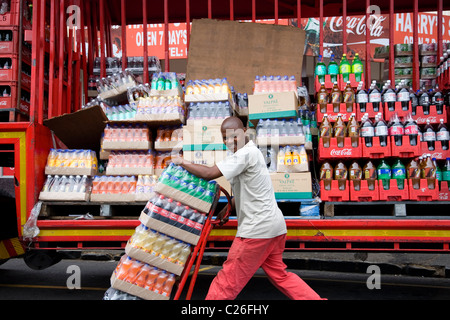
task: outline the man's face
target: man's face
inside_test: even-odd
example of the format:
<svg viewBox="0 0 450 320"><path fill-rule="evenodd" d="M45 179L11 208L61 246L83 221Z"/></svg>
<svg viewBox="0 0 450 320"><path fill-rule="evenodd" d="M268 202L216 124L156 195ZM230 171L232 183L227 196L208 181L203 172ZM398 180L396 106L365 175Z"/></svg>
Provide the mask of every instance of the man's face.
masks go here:
<svg viewBox="0 0 450 320"><path fill-rule="evenodd" d="M234 152L235 152L241 148L245 145L245 128L226 128L222 127L221 130L224 144L225 144L228 149Z"/></svg>

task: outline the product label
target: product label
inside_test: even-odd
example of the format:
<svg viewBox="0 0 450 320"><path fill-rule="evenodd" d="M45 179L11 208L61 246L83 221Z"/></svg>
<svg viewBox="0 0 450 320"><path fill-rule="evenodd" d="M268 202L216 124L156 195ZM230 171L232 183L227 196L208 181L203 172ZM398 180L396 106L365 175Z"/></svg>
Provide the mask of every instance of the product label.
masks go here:
<svg viewBox="0 0 450 320"><path fill-rule="evenodd" d="M397 169L392 169L392 174L394 178L401 178L405 179L406 175L406 170L403 168L395 168Z"/></svg>
<svg viewBox="0 0 450 320"><path fill-rule="evenodd" d="M378 174L378 176L380 179L384 179L392 177L391 176L391 170L386 168L387 169L379 169L377 170Z"/></svg>
<svg viewBox="0 0 450 320"><path fill-rule="evenodd" d="M438 131L436 135L436 139L439 141L446 141L450 139L450 135L448 131Z"/></svg>
<svg viewBox="0 0 450 320"><path fill-rule="evenodd" d="M318 98L318 103L321 104L326 104L327 102L327 94L325 93L319 93Z"/></svg>
<svg viewBox="0 0 450 320"><path fill-rule="evenodd" d="M381 93L377 92L378 93L371 93L369 96L369 101L372 102L381 102Z"/></svg>
<svg viewBox="0 0 450 320"><path fill-rule="evenodd" d="M409 95L409 93L407 92L399 92L397 95L397 100L400 101L408 101L410 100Z"/></svg>
<svg viewBox="0 0 450 320"><path fill-rule="evenodd" d="M418 133L418 127L415 125L410 125L405 127L405 134L408 135L417 135Z"/></svg>
<svg viewBox="0 0 450 320"><path fill-rule="evenodd" d="M375 129L375 135L378 136L387 136L388 134L388 130L387 126L377 126Z"/></svg>
<svg viewBox="0 0 450 320"><path fill-rule="evenodd" d="M386 92L383 97L384 101L387 102L395 102L396 100L396 94L393 92Z"/></svg>
<svg viewBox="0 0 450 320"><path fill-rule="evenodd" d="M356 98L356 102L359 103L368 103L368 101L369 99L367 94L363 93L358 93L360 94L357 94Z"/></svg>
<svg viewBox="0 0 450 320"><path fill-rule="evenodd" d="M450 171L443 171L442 176L443 181L450 181Z"/></svg>
<svg viewBox="0 0 450 320"><path fill-rule="evenodd" d="M361 64L354 64L353 67L353 73L362 73L363 71L363 65Z"/></svg>
<svg viewBox="0 0 450 320"><path fill-rule="evenodd" d="M375 179L376 177L376 170L374 169L366 169L364 172L364 177L366 180L371 179Z"/></svg>
<svg viewBox="0 0 450 320"><path fill-rule="evenodd" d="M352 149L347 148L349 149L345 149L339 150L333 149L330 151L330 155L333 156L351 156L352 154Z"/></svg>
<svg viewBox="0 0 450 320"><path fill-rule="evenodd" d="M347 103L353 103L353 94L350 92L346 92L344 95L344 102Z"/></svg>
<svg viewBox="0 0 450 320"><path fill-rule="evenodd" d="M340 103L341 95L341 94L337 92L333 92L331 98L332 96L332 103Z"/></svg>
<svg viewBox="0 0 450 320"><path fill-rule="evenodd" d="M423 140L426 141L434 141L436 140L436 136L435 132L424 132L423 135Z"/></svg>
<svg viewBox="0 0 450 320"><path fill-rule="evenodd" d="M351 66L348 64L349 65L345 64L343 65L342 65L339 67L341 75L342 74L347 73L351 73Z"/></svg>
<svg viewBox="0 0 450 320"><path fill-rule="evenodd" d="M331 179L331 170L322 170L320 173L320 180L329 179Z"/></svg>
<svg viewBox="0 0 450 320"><path fill-rule="evenodd" d="M361 136L364 137L373 137L374 135L374 128L370 126L366 127L362 127L361 130Z"/></svg>
<svg viewBox="0 0 450 320"><path fill-rule="evenodd" d="M346 128L342 127L336 127L334 130L334 137L344 137L345 135L344 129Z"/></svg>
<svg viewBox="0 0 450 320"><path fill-rule="evenodd" d="M401 126L391 126L388 131L389 131L389 135L403 135L405 131L403 127Z"/></svg>

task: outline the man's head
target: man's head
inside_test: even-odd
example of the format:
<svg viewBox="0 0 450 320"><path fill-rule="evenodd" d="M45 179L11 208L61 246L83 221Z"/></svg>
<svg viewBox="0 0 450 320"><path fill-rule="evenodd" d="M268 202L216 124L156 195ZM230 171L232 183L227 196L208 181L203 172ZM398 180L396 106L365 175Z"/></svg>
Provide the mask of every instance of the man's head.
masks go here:
<svg viewBox="0 0 450 320"><path fill-rule="evenodd" d="M222 123L221 130L224 143L227 147L231 151L235 152L241 148L246 144L246 134L245 136L246 129L240 119L236 117L229 117Z"/></svg>

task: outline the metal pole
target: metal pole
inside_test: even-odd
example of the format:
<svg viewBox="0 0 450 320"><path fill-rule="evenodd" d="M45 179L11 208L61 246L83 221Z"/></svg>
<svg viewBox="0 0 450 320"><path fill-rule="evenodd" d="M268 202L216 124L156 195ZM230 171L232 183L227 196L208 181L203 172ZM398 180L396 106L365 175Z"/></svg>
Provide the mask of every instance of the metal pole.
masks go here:
<svg viewBox="0 0 450 320"><path fill-rule="evenodd" d="M347 0L343 0L343 20L342 24L343 38L343 53L347 54L347 26L346 28L347 20Z"/></svg>
<svg viewBox="0 0 450 320"><path fill-rule="evenodd" d="M55 35L56 31L55 29L56 25L55 20L56 0L51 0L50 19L50 41L49 64L49 94L48 98L49 100L48 113L48 117L50 120L53 116L53 101L54 87L53 89L54 81L54 76L55 54Z"/></svg>
<svg viewBox="0 0 450 320"><path fill-rule="evenodd" d="M144 44L143 53L143 60L144 58L143 65L144 69L143 72L143 76L144 82L148 82L149 81L148 62L148 37L147 35L148 31L147 6L147 0L143 0L142 4L143 16L143 46Z"/></svg>
<svg viewBox="0 0 450 320"><path fill-rule="evenodd" d="M413 11L413 66L413 87L415 91L419 89L420 85L420 80L419 59L419 55L418 32L418 0L414 0L413 5L414 6Z"/></svg>
<svg viewBox="0 0 450 320"><path fill-rule="evenodd" d="M370 4L370 0L366 0L366 50L366 83L369 84L371 80L371 69L370 48L370 28L368 23L370 15L369 14L370 8L369 10Z"/></svg>
<svg viewBox="0 0 450 320"><path fill-rule="evenodd" d="M106 62L105 41L105 8L104 1L106 0L100 0L99 4L100 4L99 10L100 12L100 43L101 51L100 49L101 65L101 77L106 77Z"/></svg>
<svg viewBox="0 0 450 320"><path fill-rule="evenodd" d="M395 85L395 77L394 52L394 22L395 18L394 9L394 0L390 0L389 15L389 78L391 82L391 84Z"/></svg>
<svg viewBox="0 0 450 320"><path fill-rule="evenodd" d="M186 0L186 42L187 40L186 46L188 51L189 51L190 35L190 0Z"/></svg>
<svg viewBox="0 0 450 320"><path fill-rule="evenodd" d="M126 33L126 26L127 28L126 21L126 5L125 0L121 0L121 25L122 41L121 45L122 49L122 70L125 70L127 67L127 47L126 40L127 42Z"/></svg>
<svg viewBox="0 0 450 320"><path fill-rule="evenodd" d="M438 16L437 17L438 21L437 22L437 33L438 31L437 40L438 46L437 55L438 61L437 59L438 63L440 58L443 54L443 35L442 37L443 29L443 21L442 23L443 15L443 0L438 0L438 5L437 12Z"/></svg>
<svg viewBox="0 0 450 320"><path fill-rule="evenodd" d="M170 71L170 64L169 45L169 19L168 4L168 0L164 0L164 31L165 51L165 71L168 72Z"/></svg>
<svg viewBox="0 0 450 320"><path fill-rule="evenodd" d="M323 14L324 16L323 7L323 1L325 0L319 0L319 31L320 29L319 38L319 54L322 55L323 55L323 42L324 38L323 31L323 21L324 19Z"/></svg>

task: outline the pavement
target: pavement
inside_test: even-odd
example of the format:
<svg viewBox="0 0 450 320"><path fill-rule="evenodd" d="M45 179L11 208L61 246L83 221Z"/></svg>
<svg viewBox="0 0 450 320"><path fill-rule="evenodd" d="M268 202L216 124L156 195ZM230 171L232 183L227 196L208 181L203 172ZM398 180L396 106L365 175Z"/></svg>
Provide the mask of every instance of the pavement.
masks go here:
<svg viewBox="0 0 450 320"><path fill-rule="evenodd" d="M367 273L368 266L375 265L380 268L381 274L444 278L450 278L450 253L421 253L385 252L315 252L293 251L285 251L283 258L285 263L289 269L320 271L349 272L358 273ZM96 251L70 252L66 253L66 258L79 258L87 260L118 260L123 252L119 250L111 250L107 251ZM226 259L227 255L227 251L220 252L214 251L205 251L202 263L204 265L210 265L221 266Z"/></svg>

